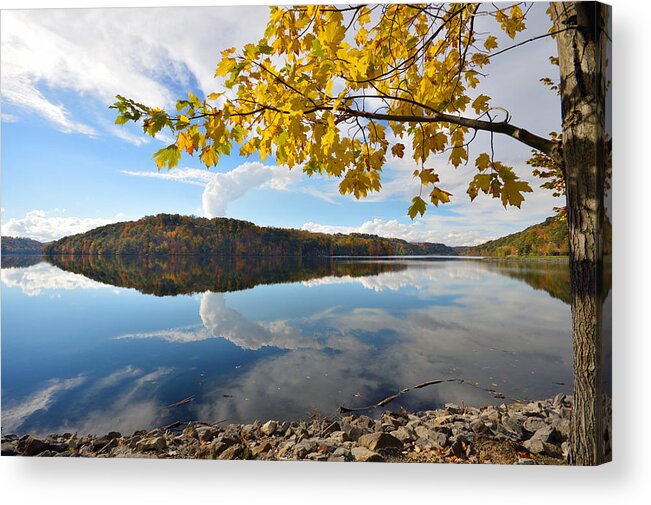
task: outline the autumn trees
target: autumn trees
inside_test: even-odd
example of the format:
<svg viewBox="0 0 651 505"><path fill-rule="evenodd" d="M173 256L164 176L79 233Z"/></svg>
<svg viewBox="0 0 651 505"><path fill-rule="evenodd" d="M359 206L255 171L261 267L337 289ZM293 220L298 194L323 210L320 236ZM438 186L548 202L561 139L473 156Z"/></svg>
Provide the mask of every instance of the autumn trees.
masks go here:
<svg viewBox="0 0 651 505"><path fill-rule="evenodd" d="M593 2L551 3L548 10L551 21L549 34L557 40L562 131L558 137L536 134L512 122L508 111L493 106L489 97L481 92L481 80L493 56L510 48L498 46L497 30L512 38L525 29L528 6L520 3L507 5L459 3L442 4L353 6L306 6L272 9L264 38L257 43L224 51L215 74L225 85L202 100L190 92L188 99L178 101L174 112L153 108L120 96L113 107L118 110L117 122L141 121L145 132L153 135L167 127L175 134L175 142L153 155L159 168L177 166L182 152L197 156L210 168L237 145L242 155L274 156L276 163L313 175L324 174L340 178L339 191L360 198L381 189L381 172L388 158L411 156L420 188L407 211L412 218L425 213L429 205L445 204L459 195L451 195L431 163L435 156L457 167L467 162L475 167L466 191L471 200L481 193L500 200L504 206L519 206L531 187L492 150L470 158L469 145L479 133L508 136L536 150L538 171L546 173L549 185L566 194L569 229L576 401L572 422L572 463L593 464L603 462L600 368L601 296L603 196L608 155L605 131L605 61L609 7Z"/></svg>

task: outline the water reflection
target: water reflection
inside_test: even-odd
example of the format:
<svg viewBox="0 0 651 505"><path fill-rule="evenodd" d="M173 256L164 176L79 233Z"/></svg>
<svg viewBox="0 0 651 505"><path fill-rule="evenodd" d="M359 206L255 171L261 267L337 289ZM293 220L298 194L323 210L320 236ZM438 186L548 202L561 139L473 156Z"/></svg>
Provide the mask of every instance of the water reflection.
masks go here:
<svg viewBox="0 0 651 505"><path fill-rule="evenodd" d="M466 260L337 260L306 262L295 259L254 259L198 261L182 257L174 261L69 257L56 261L57 267L43 263L2 272L3 294L3 432L75 430L81 432L130 431L187 419L249 421L258 418L298 419L313 410L332 415L340 405L366 406L404 387L430 379L459 377L497 389L514 399L544 398L569 389L571 380L570 313L562 287L568 281L567 267L561 263L516 264ZM411 392L391 407L432 408L449 401L482 404L497 401L480 390L457 384L447 384ZM167 405L194 394L194 402L171 410ZM189 296L163 296L181 293L200 293Z"/></svg>
<svg viewBox="0 0 651 505"><path fill-rule="evenodd" d="M406 267L398 263L360 262L345 261L325 258L283 257L227 257L161 256L140 257L132 256L52 256L47 259L62 270L81 274L96 281L117 286L134 288L142 293L166 296L210 291L217 292L226 292L252 288L260 284L293 282L326 276L359 276L374 275L385 270L400 270Z"/></svg>

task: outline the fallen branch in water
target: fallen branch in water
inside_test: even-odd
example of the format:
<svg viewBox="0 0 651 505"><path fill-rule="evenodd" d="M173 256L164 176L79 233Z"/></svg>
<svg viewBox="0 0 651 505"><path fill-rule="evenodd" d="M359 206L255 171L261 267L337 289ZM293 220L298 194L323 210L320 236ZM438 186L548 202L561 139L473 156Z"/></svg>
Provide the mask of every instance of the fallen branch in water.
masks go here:
<svg viewBox="0 0 651 505"><path fill-rule="evenodd" d="M483 387L477 383L470 382L460 378L450 378L446 379L439 379L423 382L413 386L401 389L398 393L391 395L376 403L368 406L355 408L347 407L342 404L339 408L340 413L354 412L367 410L382 407L392 402L402 395L407 393L413 389L420 389L429 386L444 383L452 383L465 384L474 387L490 394L495 398L507 398L504 394L491 388ZM521 400L508 399L520 402Z"/></svg>
<svg viewBox="0 0 651 505"><path fill-rule="evenodd" d="M167 408L175 408L183 405L193 401L195 398L195 394L191 396L186 398L175 403L168 405L167 404Z"/></svg>

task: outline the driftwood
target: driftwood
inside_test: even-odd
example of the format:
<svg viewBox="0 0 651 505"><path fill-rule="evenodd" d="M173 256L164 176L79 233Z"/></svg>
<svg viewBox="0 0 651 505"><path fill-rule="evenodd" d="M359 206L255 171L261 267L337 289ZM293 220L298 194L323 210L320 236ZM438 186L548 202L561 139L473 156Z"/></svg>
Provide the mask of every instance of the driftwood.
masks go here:
<svg viewBox="0 0 651 505"><path fill-rule="evenodd" d="M439 379L423 382L413 386L401 389L398 393L389 396L383 399L378 402L368 406L353 408L342 405L338 408L341 413L354 412L368 410L382 407L392 402L402 395L407 393L413 389L420 389L429 386L444 383L455 383L468 385L489 393L495 398L507 398L504 394L494 389L484 387L476 383L471 382L458 378L450 378L446 379Z"/></svg>
<svg viewBox="0 0 651 505"><path fill-rule="evenodd" d="M195 399L195 395L192 395L188 397L175 403L168 405L167 408L175 408L191 402Z"/></svg>

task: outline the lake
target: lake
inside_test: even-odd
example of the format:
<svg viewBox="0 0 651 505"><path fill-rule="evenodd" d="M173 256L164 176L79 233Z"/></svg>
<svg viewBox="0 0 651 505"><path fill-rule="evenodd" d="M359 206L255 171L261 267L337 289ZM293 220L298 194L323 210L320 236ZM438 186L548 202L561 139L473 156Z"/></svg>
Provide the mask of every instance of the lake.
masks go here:
<svg viewBox="0 0 651 505"><path fill-rule="evenodd" d="M431 380L457 379L403 393L384 409L430 410L449 402L472 405L547 398L571 390L571 347L568 267L562 262L497 261L453 258L399 258L303 260L299 258L135 258L63 257L53 264L38 259L2 258L2 433L97 432L119 431L125 433L188 420L250 422L256 419L299 419L314 415L335 416L342 405L348 408L366 407L411 386Z"/></svg>

